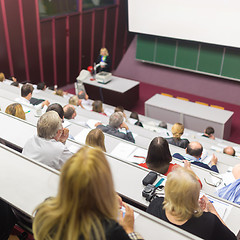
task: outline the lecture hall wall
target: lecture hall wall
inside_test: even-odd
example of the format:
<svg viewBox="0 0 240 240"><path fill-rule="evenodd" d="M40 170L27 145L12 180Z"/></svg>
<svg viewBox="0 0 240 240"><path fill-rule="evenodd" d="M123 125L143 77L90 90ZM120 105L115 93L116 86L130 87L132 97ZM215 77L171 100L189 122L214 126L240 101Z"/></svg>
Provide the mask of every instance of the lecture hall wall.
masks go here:
<svg viewBox="0 0 240 240"><path fill-rule="evenodd" d="M116 4L106 7L98 9L83 11L80 3L78 13L41 20L39 19L38 0L0 0L0 72L4 72L6 77L15 75L20 82L27 80L36 83L43 81L50 85L56 84L62 86L75 81L80 70L92 65L99 53L99 49L104 46L107 47L112 57L112 62L113 68L116 68L132 39L127 30L127 0L116 0Z"/></svg>

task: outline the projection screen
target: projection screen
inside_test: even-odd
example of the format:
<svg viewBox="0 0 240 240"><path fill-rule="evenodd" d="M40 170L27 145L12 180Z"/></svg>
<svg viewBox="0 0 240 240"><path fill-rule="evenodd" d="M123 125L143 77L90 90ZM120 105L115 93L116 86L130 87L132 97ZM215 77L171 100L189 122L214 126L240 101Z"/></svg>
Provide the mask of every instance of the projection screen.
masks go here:
<svg viewBox="0 0 240 240"><path fill-rule="evenodd" d="M179 39L196 41L214 44L240 48L240 0L128 0L129 31L139 33L174 38Z"/></svg>

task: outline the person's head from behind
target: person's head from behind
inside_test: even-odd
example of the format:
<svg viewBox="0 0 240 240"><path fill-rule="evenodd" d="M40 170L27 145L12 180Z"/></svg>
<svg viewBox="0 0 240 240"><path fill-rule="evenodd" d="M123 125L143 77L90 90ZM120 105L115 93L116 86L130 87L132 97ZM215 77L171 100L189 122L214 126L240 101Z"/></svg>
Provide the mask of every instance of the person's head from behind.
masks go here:
<svg viewBox="0 0 240 240"><path fill-rule="evenodd" d="M63 121L64 117L64 112L63 108L60 104L56 103L49 105L46 111L46 112L53 111L57 112L59 116Z"/></svg>
<svg viewBox="0 0 240 240"><path fill-rule="evenodd" d="M124 117L122 112L116 112L112 114L109 119L109 126L113 127L111 128L116 128L116 129L120 128L120 127L124 120Z"/></svg>
<svg viewBox="0 0 240 240"><path fill-rule="evenodd" d="M43 82L41 82L37 84L37 89L40 90L45 90L46 88L46 84Z"/></svg>
<svg viewBox="0 0 240 240"><path fill-rule="evenodd" d="M159 127L166 129L167 129L167 123L162 121L161 121L158 126Z"/></svg>
<svg viewBox="0 0 240 240"><path fill-rule="evenodd" d="M175 123L172 127L172 131L171 129L174 138L180 139L184 132L184 125L180 123Z"/></svg>
<svg viewBox="0 0 240 240"><path fill-rule="evenodd" d="M115 112L120 112L124 113L124 107L122 106L119 106L115 107L114 113Z"/></svg>
<svg viewBox="0 0 240 240"><path fill-rule="evenodd" d="M226 146L223 150L223 153L227 154L231 156L235 156L235 151L233 147L229 146L227 148Z"/></svg>
<svg viewBox="0 0 240 240"><path fill-rule="evenodd" d="M186 153L198 159L201 157L203 150L203 149L202 145L198 142L190 142L187 147L186 149Z"/></svg>
<svg viewBox="0 0 240 240"><path fill-rule="evenodd" d="M67 105L63 107L64 113L64 118L67 119L73 119L75 118L77 114L74 106L70 104Z"/></svg>
<svg viewBox="0 0 240 240"><path fill-rule="evenodd" d="M26 119L25 114L25 112L24 112L21 104L17 103L12 103L14 104L10 104L9 107L8 105L5 111L5 113L9 114L24 120Z"/></svg>
<svg viewBox="0 0 240 240"><path fill-rule="evenodd" d="M135 119L138 121L139 121L139 117L137 112L133 112L130 114L130 118Z"/></svg>
<svg viewBox="0 0 240 240"><path fill-rule="evenodd" d="M57 112L53 111L49 111L45 113L44 113L39 119L37 123L37 133L39 137L46 139L55 139L57 142L62 134L63 129L62 125L62 121L59 116Z"/></svg>
<svg viewBox="0 0 240 240"><path fill-rule="evenodd" d="M98 147L104 151L105 152L106 152L105 143L104 144L105 137L101 129L96 128L96 129L91 130L88 134L86 138L86 139L85 143L90 146L94 147Z"/></svg>
<svg viewBox="0 0 240 240"><path fill-rule="evenodd" d="M149 169L165 174L167 172L169 165L172 160L172 157L170 152L169 147L167 140L161 137L155 137L151 142L148 149L148 155L147 153L146 163Z"/></svg>
<svg viewBox="0 0 240 240"><path fill-rule="evenodd" d="M78 98L79 97L75 95L71 97L70 96L69 103L69 104L73 105L78 106L80 105L80 101L82 101Z"/></svg>
<svg viewBox="0 0 240 240"><path fill-rule="evenodd" d="M36 216L33 223L33 228L34 236L38 236L38 239L50 239L51 234L54 233L55 239L79 239L80 235L84 239L105 239L104 231L101 222L104 219L108 219L117 220L118 210L118 202L114 188L110 167L103 152L99 149L86 146L82 148L65 163L61 170L60 180L57 197L49 199L40 205L36 210Z"/></svg>
<svg viewBox="0 0 240 240"><path fill-rule="evenodd" d="M92 111L100 113L104 112L103 111L102 101L98 100L97 100L93 102L92 105Z"/></svg>
<svg viewBox="0 0 240 240"><path fill-rule="evenodd" d="M12 82L11 85L17 87L19 87L19 83L17 82Z"/></svg>
<svg viewBox="0 0 240 240"><path fill-rule="evenodd" d="M0 82L3 82L5 80L5 76L4 73L0 72Z"/></svg>
<svg viewBox="0 0 240 240"><path fill-rule="evenodd" d="M215 131L214 132L214 128L212 127L208 127L204 130L205 136L206 134L209 138L213 136Z"/></svg>
<svg viewBox="0 0 240 240"><path fill-rule="evenodd" d="M61 89L57 89L55 93L55 94L59 96L63 96L64 95L64 91Z"/></svg>
<svg viewBox="0 0 240 240"><path fill-rule="evenodd" d="M21 97L26 98L28 100L30 100L31 99L34 88L33 87L31 84L24 84L21 88Z"/></svg>
<svg viewBox="0 0 240 240"><path fill-rule="evenodd" d="M83 99L88 100L88 96L85 91L81 90L83 91L81 91L78 93L78 97L79 99Z"/></svg>
<svg viewBox="0 0 240 240"><path fill-rule="evenodd" d="M101 48L100 51L100 55L103 56L108 56L109 54L107 49L105 48Z"/></svg>
<svg viewBox="0 0 240 240"><path fill-rule="evenodd" d="M185 168L181 167L176 167L172 172L168 174L167 179L165 186L165 195L163 205L165 210L175 217L180 221L187 220L194 216L198 217L202 215L202 211L199 205L199 196L201 187L194 172Z"/></svg>

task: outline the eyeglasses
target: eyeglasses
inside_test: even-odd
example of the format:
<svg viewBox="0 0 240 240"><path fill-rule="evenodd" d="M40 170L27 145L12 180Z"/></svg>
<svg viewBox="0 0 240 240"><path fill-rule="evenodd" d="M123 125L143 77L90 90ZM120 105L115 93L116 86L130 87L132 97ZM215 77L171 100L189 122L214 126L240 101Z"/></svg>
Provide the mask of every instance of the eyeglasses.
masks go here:
<svg viewBox="0 0 240 240"><path fill-rule="evenodd" d="M210 176L211 175L214 177L219 179L219 181L215 183L212 183L208 182L206 178L204 178L205 183L211 186L216 187L220 186L221 185L223 181L222 177L219 176L215 174L210 172Z"/></svg>

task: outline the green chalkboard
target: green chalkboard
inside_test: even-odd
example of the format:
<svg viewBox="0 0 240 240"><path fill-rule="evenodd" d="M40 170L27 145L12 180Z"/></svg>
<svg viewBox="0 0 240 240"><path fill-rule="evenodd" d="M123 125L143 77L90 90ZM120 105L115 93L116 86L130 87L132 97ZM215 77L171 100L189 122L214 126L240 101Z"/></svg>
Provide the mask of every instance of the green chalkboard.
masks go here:
<svg viewBox="0 0 240 240"><path fill-rule="evenodd" d="M220 75L221 73L221 67L223 56L223 47L213 45L205 44L201 44L201 48L200 50L198 70L204 72Z"/></svg>
<svg viewBox="0 0 240 240"><path fill-rule="evenodd" d="M168 65L174 65L175 52L176 48L176 40L171 39L157 38L157 43L155 61L158 63L160 63Z"/></svg>
<svg viewBox="0 0 240 240"><path fill-rule="evenodd" d="M176 66L178 67L185 68L189 69L196 70L198 55L198 44L193 42L182 41L178 41L177 49Z"/></svg>
<svg viewBox="0 0 240 240"><path fill-rule="evenodd" d="M213 75L221 77L225 77L238 80L240 79L240 49L209 44L166 38L147 35L139 34L137 41L136 58L139 60L144 60L152 63L166 65L172 67L176 67L180 69L189 70Z"/></svg>

